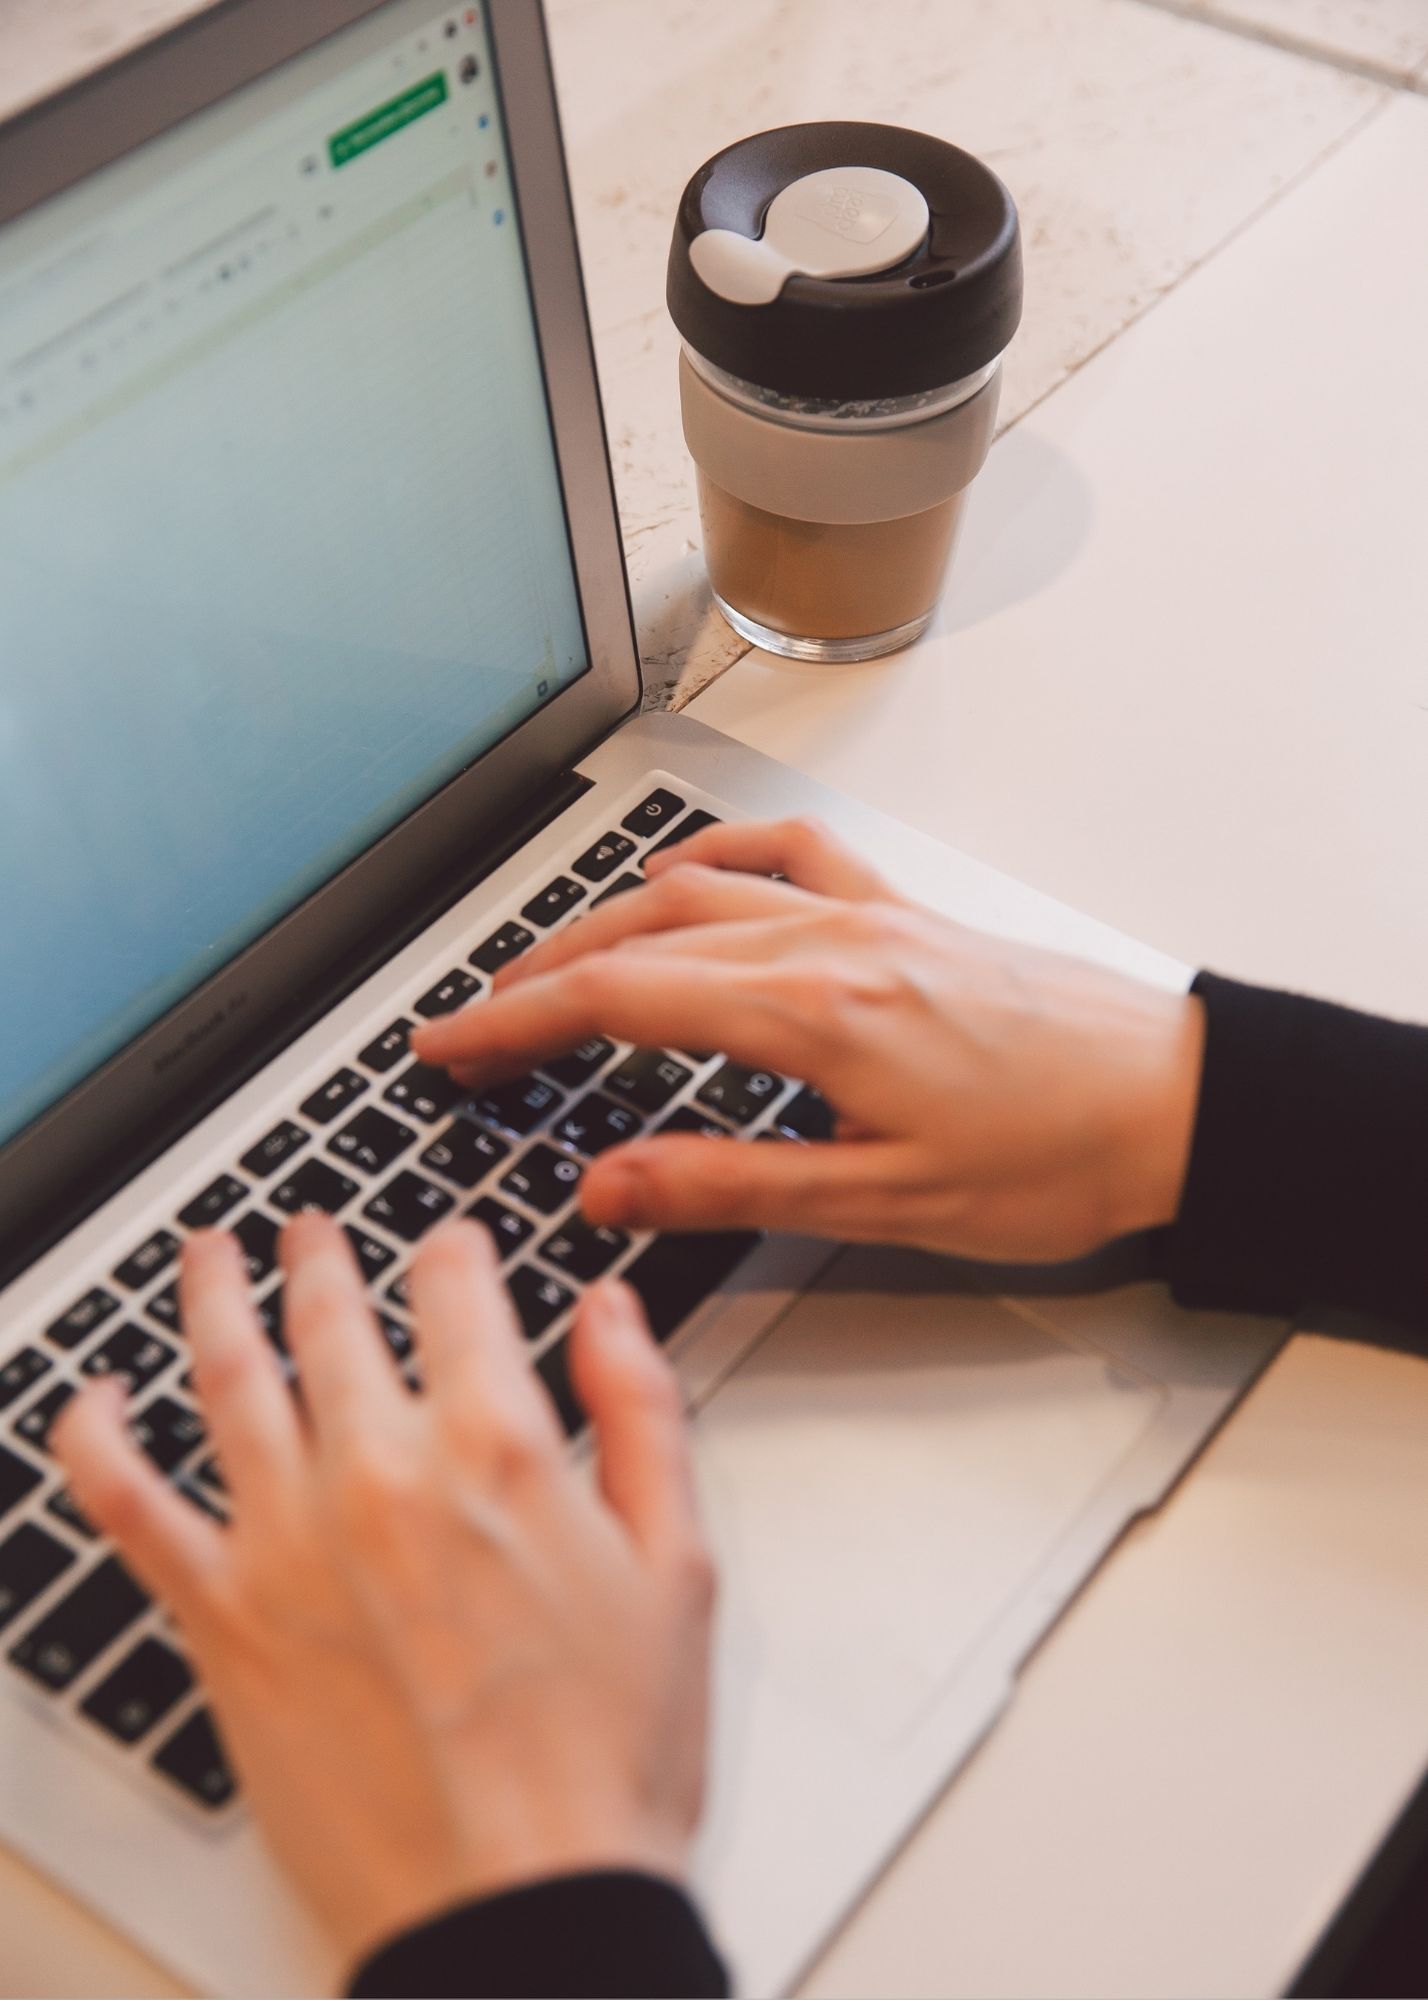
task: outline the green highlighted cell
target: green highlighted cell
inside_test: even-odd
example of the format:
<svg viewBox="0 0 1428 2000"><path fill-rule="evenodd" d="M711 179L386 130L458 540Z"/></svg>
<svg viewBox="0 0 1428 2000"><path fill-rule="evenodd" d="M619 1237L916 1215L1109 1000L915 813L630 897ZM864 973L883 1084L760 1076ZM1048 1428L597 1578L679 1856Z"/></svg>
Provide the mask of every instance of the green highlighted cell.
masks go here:
<svg viewBox="0 0 1428 2000"><path fill-rule="evenodd" d="M332 168L340 168L446 102L449 95L445 72L437 72L378 107L332 136L327 143Z"/></svg>

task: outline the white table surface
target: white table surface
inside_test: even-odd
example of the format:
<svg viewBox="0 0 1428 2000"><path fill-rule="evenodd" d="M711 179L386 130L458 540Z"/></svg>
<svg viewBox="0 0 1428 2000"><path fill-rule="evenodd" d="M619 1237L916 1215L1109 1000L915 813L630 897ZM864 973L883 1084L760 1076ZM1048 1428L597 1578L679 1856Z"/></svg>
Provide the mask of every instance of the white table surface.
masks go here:
<svg viewBox="0 0 1428 2000"><path fill-rule="evenodd" d="M800 0L555 0L553 36L641 638L653 699L698 704L702 717L1188 959L1405 1013L1428 1013L1428 597L1422 468L1428 465L1428 290L1422 218L1428 163L1428 0ZM1292 1974L1428 1760L1428 1368L1404 1358L1302 1337L1292 1344L1165 1509L1130 1535L1030 1665L1012 1711L812 1975L812 1993L1272 1992ZM1027 230L1028 317L1009 362L1002 436L976 493L949 600L928 640L892 662L836 671L796 668L748 651L707 608L661 297L667 232L677 191L699 160L742 131L799 117L852 115L922 124L985 154L1014 188ZM14 1860L0 1856L0 1993L168 1993L173 1982ZM195 7L185 0L0 0L0 116Z"/></svg>

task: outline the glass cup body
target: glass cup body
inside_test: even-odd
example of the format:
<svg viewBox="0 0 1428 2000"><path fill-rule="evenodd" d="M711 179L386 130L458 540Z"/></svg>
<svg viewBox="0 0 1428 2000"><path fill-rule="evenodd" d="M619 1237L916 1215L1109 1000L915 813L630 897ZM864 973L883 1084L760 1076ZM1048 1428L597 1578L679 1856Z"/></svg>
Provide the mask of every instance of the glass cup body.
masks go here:
<svg viewBox="0 0 1428 2000"><path fill-rule="evenodd" d="M872 658L907 645L927 627L942 594L961 517L965 487L932 505L890 518L826 521L769 511L731 493L696 463L697 485L706 563L717 605L729 623L752 642L788 657L835 662ZM774 393L728 375L685 347L690 363L725 399L769 424L844 438L871 431L909 431L971 399L996 375L999 361L958 383L906 398L837 404ZM817 508L817 495L809 495L809 512Z"/></svg>

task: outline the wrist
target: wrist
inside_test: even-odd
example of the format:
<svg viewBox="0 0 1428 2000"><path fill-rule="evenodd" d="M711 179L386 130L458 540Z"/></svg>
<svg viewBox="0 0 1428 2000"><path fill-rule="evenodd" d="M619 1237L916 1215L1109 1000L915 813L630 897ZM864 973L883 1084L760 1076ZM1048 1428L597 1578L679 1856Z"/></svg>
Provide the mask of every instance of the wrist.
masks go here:
<svg viewBox="0 0 1428 2000"><path fill-rule="evenodd" d="M1170 1225L1178 1214L1187 1173L1196 1120L1205 1047L1206 1015L1202 1001L1187 994L1168 998L1151 1025L1142 1072L1117 1150L1112 1201L1116 1235L1125 1235Z"/></svg>

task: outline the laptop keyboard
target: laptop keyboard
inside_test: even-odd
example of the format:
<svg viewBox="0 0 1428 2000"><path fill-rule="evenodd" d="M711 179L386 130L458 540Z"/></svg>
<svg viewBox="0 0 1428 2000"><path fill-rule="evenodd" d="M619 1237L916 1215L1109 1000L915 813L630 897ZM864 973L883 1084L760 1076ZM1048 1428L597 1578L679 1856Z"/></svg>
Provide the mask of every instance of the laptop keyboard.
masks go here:
<svg viewBox="0 0 1428 2000"><path fill-rule="evenodd" d="M359 1260L394 1367L419 1392L406 1273L415 1245L446 1216L472 1215L492 1233L531 1357L570 1437L584 1425L566 1368L570 1317L585 1284L617 1272L640 1294L657 1338L666 1341L759 1242L755 1233L635 1235L586 1223L575 1203L585 1162L645 1130L811 1141L832 1136L832 1112L817 1093L773 1072L748 1069L716 1054L628 1047L597 1036L517 1080L471 1092L407 1052L414 1021L454 1010L488 990L490 977L537 940L612 895L640 886L646 856L716 820L659 786L448 971L419 994L236 1159L76 1297L67 1309L0 1365L0 1642L9 1668L161 1785L213 1815L234 1801L237 1787L173 1629L74 1504L48 1450L51 1427L83 1378L115 1373L130 1386L134 1439L193 1506L226 1521L227 1491L193 1399L178 1306L176 1264L185 1231L221 1225L239 1237L262 1326L290 1372L275 1252L283 1219L311 1208L339 1217Z"/></svg>

